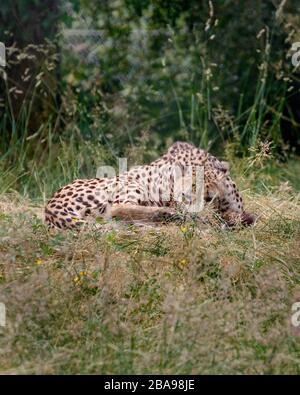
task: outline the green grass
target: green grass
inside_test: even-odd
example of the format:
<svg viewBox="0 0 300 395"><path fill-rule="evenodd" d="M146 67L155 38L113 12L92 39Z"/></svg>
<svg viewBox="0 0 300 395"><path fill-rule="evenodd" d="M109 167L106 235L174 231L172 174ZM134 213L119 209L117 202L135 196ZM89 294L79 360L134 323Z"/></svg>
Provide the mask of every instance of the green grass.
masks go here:
<svg viewBox="0 0 300 395"><path fill-rule="evenodd" d="M0 329L0 371L8 373L252 373L300 373L299 332L290 325L292 303L300 300L299 284L300 264L300 161L284 141L283 119L297 126L292 114L286 115L286 107L296 91L295 76L285 49L295 37L291 35L285 41L285 48L280 48L272 31L278 32L277 20L267 17L265 30L261 30L259 15L257 28L244 40L237 25L232 23L231 7L218 24L211 9L205 11L199 21L202 31L185 29L185 16L173 29L168 23L168 33L173 38L160 48L158 36L152 37L153 26L149 17L129 22L127 13L114 15L114 27L143 27L148 36L146 49L135 52L136 39L125 31L115 37L108 31L101 50L101 66L81 62L72 51L61 48L62 62L56 62L57 55L50 44L31 45L19 50L14 47L7 47L8 80L3 78L0 127L0 299L7 307L7 326ZM127 157L130 165L148 163L159 156L175 140L190 140L230 163L232 175L245 199L247 211L254 212L259 220L252 228L222 231L218 228L188 224L181 228L174 225L143 229L99 222L76 233L70 232L49 232L43 222L43 207L48 198L60 187L77 178L95 177L97 168L103 164L117 166L117 157ZM32 78L19 112L12 110L17 99L10 71L19 66L24 79ZM137 72L120 84L117 76L128 73L132 60L139 65ZM31 49L45 53L44 64L32 60ZM93 18L96 28L110 8ZM59 80L52 87L47 78L48 73ZM241 27L249 20L239 12ZM111 44L115 39L118 50L111 52ZM229 44L227 49L223 46L224 33ZM223 25L227 18L234 31ZM287 13L288 35L292 25ZM243 56L236 57L237 48Z"/></svg>
<svg viewBox="0 0 300 395"><path fill-rule="evenodd" d="M8 373L51 373L144 374L148 373L179 374L230 373L299 374L300 359L299 332L290 325L292 303L299 299L300 257L299 251L300 233L300 209L299 192L292 186L279 187L281 176L274 177L269 180L269 189L262 191L258 183L237 175L239 184L243 187L247 209L258 214L258 222L253 228L225 231L206 226L194 228L187 223L184 228L173 225L151 229L138 229L117 224L112 228L100 224L84 229L79 233L48 231L42 221L42 208L26 198L14 194L1 196L0 205L0 301L5 302L7 310L7 326L0 329L0 371ZM283 174L292 173L295 166L282 165Z"/></svg>

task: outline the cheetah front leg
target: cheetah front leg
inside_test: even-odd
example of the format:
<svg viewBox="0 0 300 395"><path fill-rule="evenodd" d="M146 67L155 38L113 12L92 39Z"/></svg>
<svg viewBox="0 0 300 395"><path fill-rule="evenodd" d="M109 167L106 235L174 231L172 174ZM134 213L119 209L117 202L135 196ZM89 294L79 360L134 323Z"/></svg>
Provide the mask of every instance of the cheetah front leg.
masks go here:
<svg viewBox="0 0 300 395"><path fill-rule="evenodd" d="M173 209L168 207L146 206L130 204L114 204L107 210L106 217L117 218L127 221L158 222L162 222L171 220L176 218L176 211Z"/></svg>

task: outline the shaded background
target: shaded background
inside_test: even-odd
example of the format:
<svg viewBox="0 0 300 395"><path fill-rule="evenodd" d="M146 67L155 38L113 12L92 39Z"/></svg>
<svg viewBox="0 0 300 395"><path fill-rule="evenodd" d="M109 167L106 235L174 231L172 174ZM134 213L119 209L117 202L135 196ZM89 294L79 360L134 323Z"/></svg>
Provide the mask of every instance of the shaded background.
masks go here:
<svg viewBox="0 0 300 395"><path fill-rule="evenodd" d="M0 168L17 188L30 177L43 178L47 172L40 174L40 168L63 176L66 180L78 175L92 176L99 161L113 162L117 156L132 154L133 161L149 160L155 157L171 142L178 139L191 141L220 155L228 144L234 144L234 155L243 156L262 142L270 142L270 146L281 161L299 151L300 121L299 98L299 69L291 64L291 44L300 40L299 2L295 0L283 1L233 0L215 1L189 0L129 0L95 1L75 0L66 2L33 0L8 1L3 0L0 12L0 40L7 46L7 66L1 72Z"/></svg>

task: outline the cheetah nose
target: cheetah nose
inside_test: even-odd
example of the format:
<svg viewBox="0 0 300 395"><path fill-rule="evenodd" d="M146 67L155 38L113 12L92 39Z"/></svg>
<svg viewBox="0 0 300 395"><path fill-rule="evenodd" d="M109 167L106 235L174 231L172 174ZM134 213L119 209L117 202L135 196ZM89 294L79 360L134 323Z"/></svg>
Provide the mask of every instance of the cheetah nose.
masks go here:
<svg viewBox="0 0 300 395"><path fill-rule="evenodd" d="M241 216L241 220L243 225L248 226L254 224L256 220L256 216L253 214L245 212L243 212Z"/></svg>

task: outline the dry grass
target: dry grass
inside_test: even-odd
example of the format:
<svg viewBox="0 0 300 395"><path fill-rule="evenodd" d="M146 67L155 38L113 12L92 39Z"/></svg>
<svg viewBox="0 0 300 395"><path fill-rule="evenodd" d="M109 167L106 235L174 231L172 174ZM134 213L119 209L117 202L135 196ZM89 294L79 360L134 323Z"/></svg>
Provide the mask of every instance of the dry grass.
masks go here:
<svg viewBox="0 0 300 395"><path fill-rule="evenodd" d="M34 207L27 200L9 196L0 201L0 301L7 304L7 326L0 329L0 369L6 373L117 373L121 374L162 373L168 374L189 373L300 373L300 357L299 334L290 324L292 303L300 297L299 277L300 271L300 196L295 192L282 188L265 196L245 193L248 208L258 214L258 223L252 228L229 231L205 226L197 228L191 224L144 229L117 225L103 233L101 226L92 226L78 234L71 232L48 232L42 221L40 208Z"/></svg>

